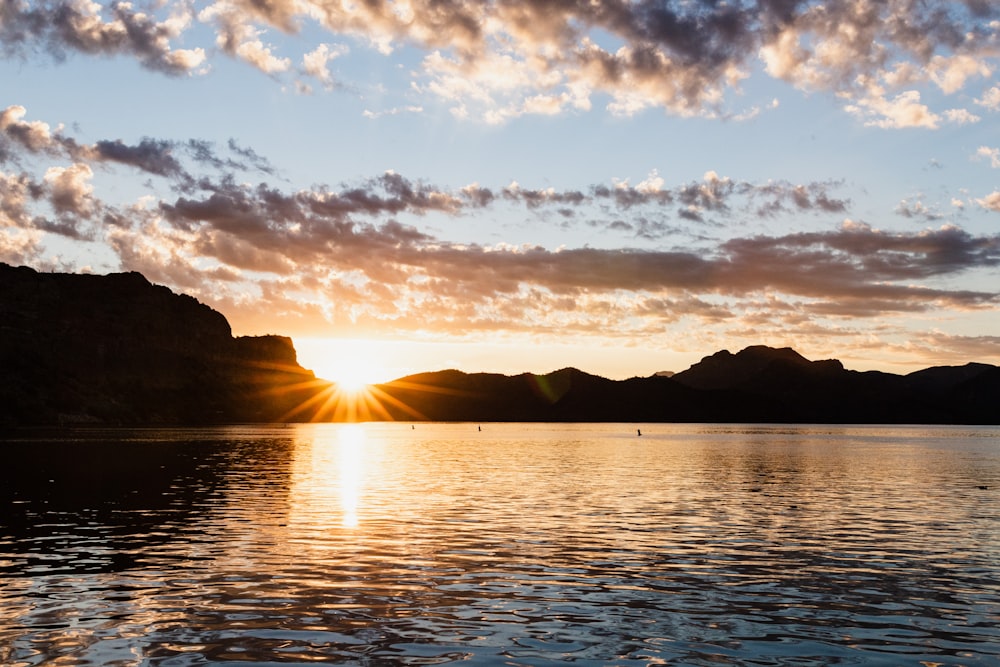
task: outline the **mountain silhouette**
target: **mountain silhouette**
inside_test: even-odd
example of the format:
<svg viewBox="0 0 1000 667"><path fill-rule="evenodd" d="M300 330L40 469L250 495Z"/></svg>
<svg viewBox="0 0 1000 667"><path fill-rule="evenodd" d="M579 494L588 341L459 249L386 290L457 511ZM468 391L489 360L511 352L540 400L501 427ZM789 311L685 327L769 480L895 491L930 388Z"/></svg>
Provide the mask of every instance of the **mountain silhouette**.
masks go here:
<svg viewBox="0 0 1000 667"><path fill-rule="evenodd" d="M724 351L672 377L657 375L613 381L570 368L543 375L468 374L453 370L414 375L377 386L378 391L392 398L383 402L393 420L422 419L441 421L658 422L854 423L939 423L1000 424L1000 368L978 363L972 373L966 366L931 368L933 380L884 373L848 371L836 360L811 362L791 350L755 346L734 354Z"/></svg>
<svg viewBox="0 0 1000 667"><path fill-rule="evenodd" d="M328 418L335 387L299 365L291 340L282 336L233 337L225 317L191 297L150 283L137 272L102 276L47 273L0 264L0 425L119 424L190 424L318 420ZM724 349L673 375L663 373L617 381L568 368L546 374L508 375L447 370L415 374L373 387L372 395L382 406L381 418L409 421L696 422L1000 424L1000 367L981 363L930 368L905 375L847 370L838 359L811 361L792 349L751 346L734 354Z"/></svg>
<svg viewBox="0 0 1000 667"><path fill-rule="evenodd" d="M78 423L132 424L189 424L278 420L318 390L312 373L298 365L291 340L282 336L233 337L225 317L190 296L175 294L166 287L153 285L137 272L101 276L46 273L0 263L0 365L4 375L0 387L0 424L39 425Z"/></svg>

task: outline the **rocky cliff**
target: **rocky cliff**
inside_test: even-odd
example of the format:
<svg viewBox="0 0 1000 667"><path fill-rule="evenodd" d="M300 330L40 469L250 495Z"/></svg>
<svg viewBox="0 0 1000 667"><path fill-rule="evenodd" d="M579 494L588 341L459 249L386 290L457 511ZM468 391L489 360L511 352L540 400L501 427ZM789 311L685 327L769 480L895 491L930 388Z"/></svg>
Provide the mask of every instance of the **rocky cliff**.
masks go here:
<svg viewBox="0 0 1000 667"><path fill-rule="evenodd" d="M316 379L299 365L290 338L275 336L234 338L225 317L190 296L175 294L167 288L150 284L141 274L81 275L47 273L0 264L0 424L106 423L111 424L190 424L277 420L295 411L319 386L305 386Z"/></svg>

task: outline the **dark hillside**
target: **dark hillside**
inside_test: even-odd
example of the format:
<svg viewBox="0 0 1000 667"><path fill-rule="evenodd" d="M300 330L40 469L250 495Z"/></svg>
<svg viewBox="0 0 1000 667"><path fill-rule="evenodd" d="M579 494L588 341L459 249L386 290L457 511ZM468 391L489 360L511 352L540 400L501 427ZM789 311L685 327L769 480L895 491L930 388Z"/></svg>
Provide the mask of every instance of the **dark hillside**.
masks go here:
<svg viewBox="0 0 1000 667"><path fill-rule="evenodd" d="M127 424L169 424L275 420L304 398L303 391L288 391L291 385L313 377L298 365L290 339L278 336L233 338L225 317L189 296L175 294L165 287L152 285L141 274L82 275L52 274L0 264L0 424L98 423Z"/></svg>
<svg viewBox="0 0 1000 667"><path fill-rule="evenodd" d="M41 273L0 264L0 425L107 424L189 424L309 420L356 414L327 402L338 394L299 365L290 339L276 335L234 338L225 317L191 297L151 284L137 273L101 276ZM735 354L723 350L670 377L661 374L615 382L570 367L544 375L525 373L513 376L452 370L414 375L374 387L373 394L386 410L369 413L397 420L478 421L892 423L1000 424L1000 367L984 364L931 368L906 375L846 370L839 360L810 361L792 349L751 346Z"/></svg>

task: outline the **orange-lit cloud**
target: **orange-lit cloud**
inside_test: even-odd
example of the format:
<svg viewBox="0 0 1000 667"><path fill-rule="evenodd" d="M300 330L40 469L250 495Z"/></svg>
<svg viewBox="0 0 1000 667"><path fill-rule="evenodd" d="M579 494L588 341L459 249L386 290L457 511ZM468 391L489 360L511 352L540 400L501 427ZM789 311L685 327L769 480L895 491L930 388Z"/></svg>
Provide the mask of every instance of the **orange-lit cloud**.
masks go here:
<svg viewBox="0 0 1000 667"><path fill-rule="evenodd" d="M655 170L634 184L621 178L575 188L533 187L517 182L446 187L390 171L350 183L294 188L284 185L267 159L233 141L221 146L198 140L78 141L65 128L34 119L20 106L0 110L0 261L61 269L58 259L42 259L51 238L102 245L123 270L140 271L150 280L196 296L224 312L239 332L301 335L349 331L358 336L388 331L403 337L529 336L617 338L630 344L682 327L692 332L688 345L725 346L727 336L748 337L773 344L789 344L774 332L793 332L817 341L851 339L857 351L867 349L864 341L906 331L899 318L987 314L1000 310L1000 292L988 278L1000 269L1000 234L967 231L918 194L883 213L925 227L887 230L856 219L842 182L744 181L709 171L695 180L671 184ZM534 222L557 218L559 227L576 225L603 232L612 243L599 247L452 240L434 230L443 224L497 214ZM925 358L968 350L989 350L994 338L922 333L913 352ZM97 177L118 171L147 179L146 193L127 203L108 201ZM968 198L988 210L1000 210L995 193ZM759 222L754 231L738 232L747 220ZM800 231L806 217L814 230Z"/></svg>

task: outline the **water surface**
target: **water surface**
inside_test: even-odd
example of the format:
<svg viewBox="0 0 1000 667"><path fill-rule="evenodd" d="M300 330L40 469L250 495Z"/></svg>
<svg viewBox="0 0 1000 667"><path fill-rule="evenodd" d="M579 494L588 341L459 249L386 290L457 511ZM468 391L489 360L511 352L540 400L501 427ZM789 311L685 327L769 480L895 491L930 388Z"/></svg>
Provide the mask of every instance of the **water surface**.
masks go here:
<svg viewBox="0 0 1000 667"><path fill-rule="evenodd" d="M368 424L154 430L93 430L40 434L0 441L6 465L0 473L0 665L55 665L357 664L590 665L819 665L842 664L983 665L1000 663L1000 428L665 425L629 425L421 424Z"/></svg>

